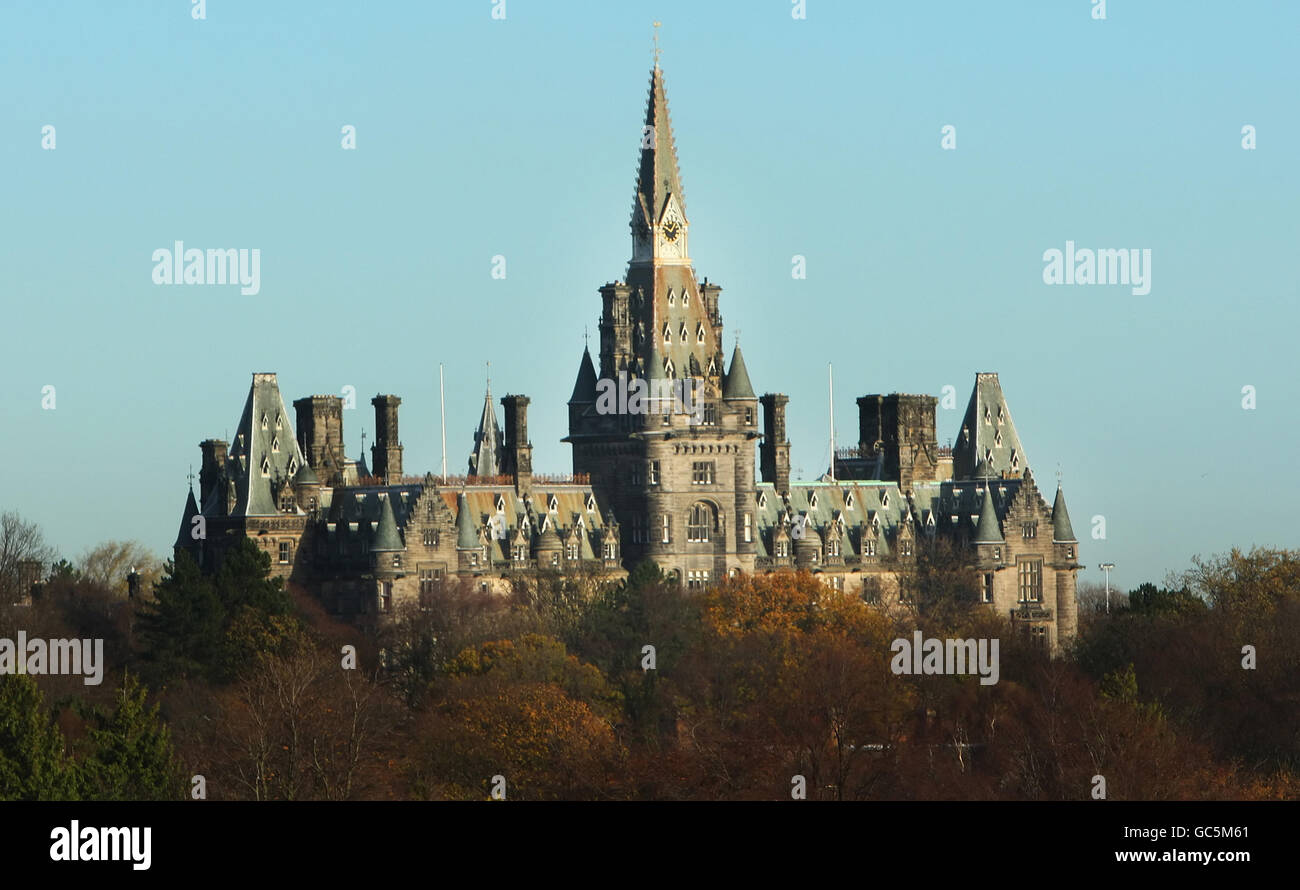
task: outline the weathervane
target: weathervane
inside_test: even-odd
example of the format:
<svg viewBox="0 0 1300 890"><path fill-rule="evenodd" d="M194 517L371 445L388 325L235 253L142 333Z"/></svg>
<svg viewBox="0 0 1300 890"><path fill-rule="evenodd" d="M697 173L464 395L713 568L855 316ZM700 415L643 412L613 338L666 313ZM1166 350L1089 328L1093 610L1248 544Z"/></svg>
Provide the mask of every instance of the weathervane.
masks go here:
<svg viewBox="0 0 1300 890"><path fill-rule="evenodd" d="M193 482L195 477L192 470L192 463L189 467L189 472L187 477L189 481L191 489L192 488Z"/></svg>
<svg viewBox="0 0 1300 890"><path fill-rule="evenodd" d="M654 57L655 67L658 68L660 55L659 36L659 29L661 26L661 22L657 21L652 22L654 30L653 34L654 50Z"/></svg>

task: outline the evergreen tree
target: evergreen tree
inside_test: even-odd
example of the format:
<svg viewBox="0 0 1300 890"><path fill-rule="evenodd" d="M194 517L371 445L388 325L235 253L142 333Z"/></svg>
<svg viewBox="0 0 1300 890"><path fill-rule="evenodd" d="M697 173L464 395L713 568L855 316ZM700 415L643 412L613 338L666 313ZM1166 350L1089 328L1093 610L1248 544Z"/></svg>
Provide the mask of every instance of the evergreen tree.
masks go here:
<svg viewBox="0 0 1300 890"><path fill-rule="evenodd" d="M183 798L184 782L175 758L169 730L159 718L158 706L149 707L147 703L148 690L131 674L127 673L116 698L116 709L110 714L98 706L85 713L92 725L89 736L92 747L80 765L80 780L83 798L90 800L171 800Z"/></svg>
<svg viewBox="0 0 1300 890"><path fill-rule="evenodd" d="M45 707L43 695L31 677L26 675L0 675L0 800L77 800L76 774L73 765L66 755L63 737Z"/></svg>

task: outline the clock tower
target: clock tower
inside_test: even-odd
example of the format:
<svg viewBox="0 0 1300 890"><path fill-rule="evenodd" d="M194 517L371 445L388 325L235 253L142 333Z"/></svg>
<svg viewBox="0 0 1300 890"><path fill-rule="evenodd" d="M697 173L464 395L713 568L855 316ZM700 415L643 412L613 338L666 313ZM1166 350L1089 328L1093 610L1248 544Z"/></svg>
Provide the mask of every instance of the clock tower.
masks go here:
<svg viewBox="0 0 1300 890"><path fill-rule="evenodd" d="M593 488L613 507L622 532L622 551L628 567L651 558L686 586L703 586L736 570L753 571L756 550L754 534L754 441L758 436L756 399L738 346L727 364L724 354L718 284L697 280L689 250L690 227L669 115L663 73L657 63L651 73L648 103L639 136L640 155L630 223L633 249L624 279L601 286L602 305L598 367L584 351L569 410L575 473L590 473ZM649 389L667 387L692 399L689 412L652 406L638 412L630 399L611 412L608 400L597 399L598 378L615 382L622 376L644 380Z"/></svg>

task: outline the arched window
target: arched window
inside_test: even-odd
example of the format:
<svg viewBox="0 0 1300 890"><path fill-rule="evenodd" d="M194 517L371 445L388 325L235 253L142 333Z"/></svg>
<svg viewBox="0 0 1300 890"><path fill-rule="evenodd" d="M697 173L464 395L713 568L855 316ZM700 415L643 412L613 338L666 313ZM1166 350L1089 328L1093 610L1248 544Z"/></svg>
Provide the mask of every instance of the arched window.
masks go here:
<svg viewBox="0 0 1300 890"><path fill-rule="evenodd" d="M713 523L713 511L709 505L701 502L695 504L690 507L688 518L688 534L687 541L692 542L709 542Z"/></svg>

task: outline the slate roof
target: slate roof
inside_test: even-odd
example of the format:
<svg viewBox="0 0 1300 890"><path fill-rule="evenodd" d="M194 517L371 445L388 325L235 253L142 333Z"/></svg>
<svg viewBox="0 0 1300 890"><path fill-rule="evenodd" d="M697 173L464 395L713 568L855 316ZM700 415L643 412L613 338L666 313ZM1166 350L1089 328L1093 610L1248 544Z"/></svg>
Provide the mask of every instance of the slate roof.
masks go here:
<svg viewBox="0 0 1300 890"><path fill-rule="evenodd" d="M723 396L724 400L741 399L752 399L756 398L739 345L737 344L734 349L733 354L723 387Z"/></svg>
<svg viewBox="0 0 1300 890"><path fill-rule="evenodd" d="M1054 542L1077 542L1069 517L1062 488L1058 485L1052 509L1053 537Z"/></svg>
<svg viewBox="0 0 1300 890"><path fill-rule="evenodd" d="M235 437L230 447L226 467L228 474L235 484L236 499L231 516L268 516L280 514L274 488L282 482L291 480L305 461L290 424L290 417L278 387L276 373L255 373ZM227 493L214 485L214 498L225 498ZM209 504L204 504L204 512L209 513Z"/></svg>
<svg viewBox="0 0 1300 890"><path fill-rule="evenodd" d="M501 435L489 386L486 393L483 411L477 428L474 435L474 447L469 459L469 476L495 476L500 474L504 455Z"/></svg>
<svg viewBox="0 0 1300 890"><path fill-rule="evenodd" d="M580 363L580 367L569 403L594 403L597 396L597 377L589 349L585 348Z"/></svg>
<svg viewBox="0 0 1300 890"><path fill-rule="evenodd" d="M986 475L997 478L1018 477L1030 466L1011 416L997 373L978 373L963 421L953 448L954 478L968 479ZM987 463L987 467L980 467L981 462Z"/></svg>

